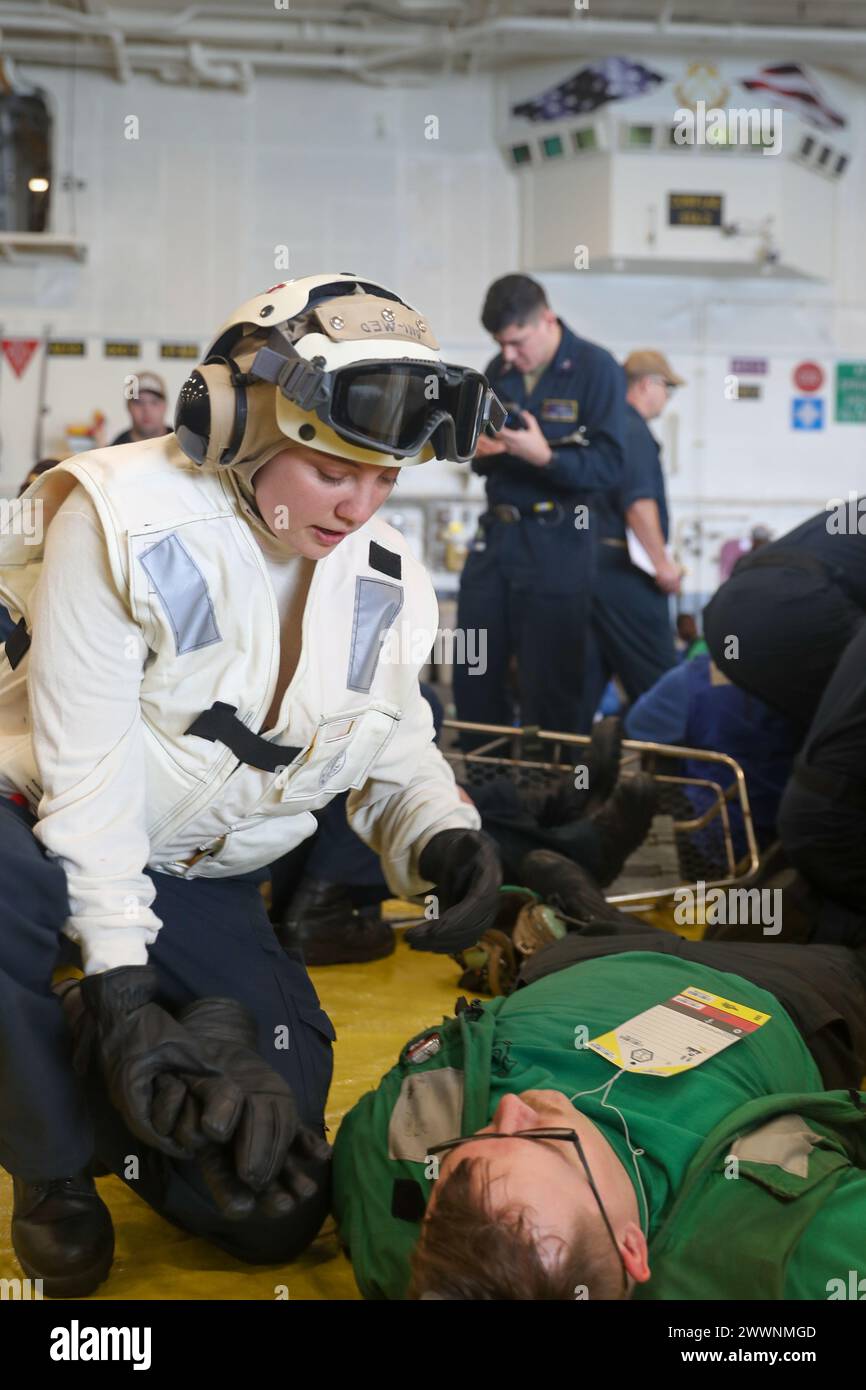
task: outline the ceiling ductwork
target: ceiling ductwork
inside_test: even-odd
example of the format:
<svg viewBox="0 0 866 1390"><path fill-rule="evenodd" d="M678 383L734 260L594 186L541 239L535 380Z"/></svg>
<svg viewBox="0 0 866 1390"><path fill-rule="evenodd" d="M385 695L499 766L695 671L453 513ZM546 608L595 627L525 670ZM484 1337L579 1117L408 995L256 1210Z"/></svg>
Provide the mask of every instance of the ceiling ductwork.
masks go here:
<svg viewBox="0 0 866 1390"><path fill-rule="evenodd" d="M687 19L677 19L675 0L607 0L605 19L577 7L569 17L551 17L546 0L521 0L519 5L478 0L384 0L304 7L295 0L276 0L268 10L214 2L176 9L130 0L41 3L0 0L0 50L17 62L104 70L123 83L135 73L148 73L161 81L246 90L256 73L342 74L360 81L388 84L429 80L441 71L492 71L612 51L733 54L745 51L774 58L804 56L861 80L866 56L866 5L859 0L824 0L821 5L794 0L757 0L726 7L729 22L719 23L717 0L690 0Z"/></svg>

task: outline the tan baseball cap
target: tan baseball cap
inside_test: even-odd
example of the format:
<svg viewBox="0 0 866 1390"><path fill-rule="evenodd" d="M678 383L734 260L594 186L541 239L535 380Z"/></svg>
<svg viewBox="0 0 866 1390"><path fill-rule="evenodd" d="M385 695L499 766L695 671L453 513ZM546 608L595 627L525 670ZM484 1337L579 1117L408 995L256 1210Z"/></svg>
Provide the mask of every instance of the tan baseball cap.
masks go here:
<svg viewBox="0 0 866 1390"><path fill-rule="evenodd" d="M629 378L638 378L644 376L659 376L669 385L674 386L681 386L686 384L685 380L674 372L665 356L656 350L648 349L639 349L630 353L623 364L625 372Z"/></svg>
<svg viewBox="0 0 866 1390"><path fill-rule="evenodd" d="M147 370L138 373L138 394L148 392L167 400L166 387L162 377L152 371Z"/></svg>

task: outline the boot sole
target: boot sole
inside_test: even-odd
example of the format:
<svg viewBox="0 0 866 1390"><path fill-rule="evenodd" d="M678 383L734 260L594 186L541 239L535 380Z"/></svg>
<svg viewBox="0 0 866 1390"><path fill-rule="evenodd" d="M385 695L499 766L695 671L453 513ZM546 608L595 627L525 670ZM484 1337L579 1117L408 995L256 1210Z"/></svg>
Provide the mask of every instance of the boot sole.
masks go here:
<svg viewBox="0 0 866 1390"><path fill-rule="evenodd" d="M103 1257L90 1268L65 1275L53 1277L42 1274L16 1253L19 1263L27 1276L32 1280L41 1280L44 1297L55 1299L67 1299L85 1297L92 1293L108 1278L114 1259L114 1241L107 1257Z"/></svg>

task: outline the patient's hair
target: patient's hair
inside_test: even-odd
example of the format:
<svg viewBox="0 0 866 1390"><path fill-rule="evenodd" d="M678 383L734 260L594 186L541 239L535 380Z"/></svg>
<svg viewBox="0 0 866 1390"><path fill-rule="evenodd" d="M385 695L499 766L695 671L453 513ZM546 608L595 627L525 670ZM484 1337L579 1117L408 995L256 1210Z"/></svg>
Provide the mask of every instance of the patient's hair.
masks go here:
<svg viewBox="0 0 866 1390"><path fill-rule="evenodd" d="M527 1211L517 1204L498 1211L491 1204L489 1166L484 1159L466 1158L437 1189L435 1206L425 1219L418 1244L412 1255L409 1297L476 1301L599 1300L622 1299L622 1271L601 1218L582 1220L569 1241L563 1238L561 1258L546 1264L538 1252Z"/></svg>

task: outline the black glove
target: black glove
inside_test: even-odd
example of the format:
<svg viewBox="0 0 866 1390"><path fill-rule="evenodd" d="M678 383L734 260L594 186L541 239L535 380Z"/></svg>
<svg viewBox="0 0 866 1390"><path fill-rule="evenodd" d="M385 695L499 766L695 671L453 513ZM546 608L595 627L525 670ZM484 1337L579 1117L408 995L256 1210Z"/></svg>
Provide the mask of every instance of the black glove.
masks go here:
<svg viewBox="0 0 866 1390"><path fill-rule="evenodd" d="M290 1214L300 1204L320 1192L322 1180L321 1165L330 1154L328 1145L309 1130L301 1128L295 1139L278 1176L260 1192L255 1192L238 1177L230 1148L210 1143L197 1155L197 1164L219 1211L227 1220L243 1220L253 1215L271 1219L278 1219ZM320 1173L318 1179L305 1169L305 1165Z"/></svg>
<svg viewBox="0 0 866 1390"><path fill-rule="evenodd" d="M257 1053L255 1021L238 1001L225 998L207 998L188 1005L178 1015L178 1022L200 1042L238 1089L235 1098L219 1091L219 1083L207 1077L168 1078L162 1085L154 1110L155 1122L189 1152L193 1152L218 1208L231 1219L241 1219L254 1213L280 1217L317 1191L317 1183L302 1169L301 1159L324 1161L330 1153L327 1143L300 1124L291 1088Z"/></svg>
<svg viewBox="0 0 866 1390"><path fill-rule="evenodd" d="M406 939L414 949L450 954L474 944L495 921L499 903L498 890L503 878L497 849L493 840L481 831L450 829L435 834L422 851L418 863L420 875L435 884L440 910L438 919L414 926L406 932Z"/></svg>
<svg viewBox="0 0 866 1390"><path fill-rule="evenodd" d="M189 1157L188 1151L163 1129L154 1113L160 1078L171 1077L176 1088L184 1089L193 1078L210 1078L203 1124L219 1125L222 1114L242 1103L237 1084L224 1075L209 1048L201 1043L163 1008L153 1001L158 987L158 974L152 965L119 967L78 981L62 994L63 1005L73 1029L75 1069L82 1075L88 1068L94 1051L98 1054L111 1101L135 1136L172 1157Z"/></svg>

